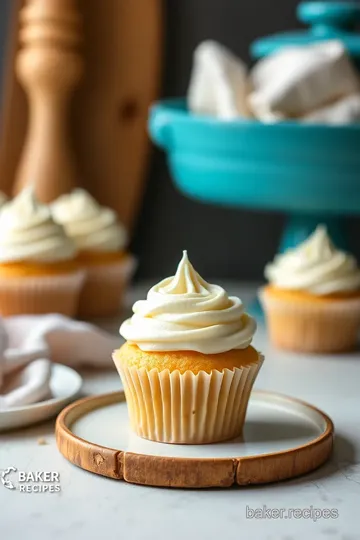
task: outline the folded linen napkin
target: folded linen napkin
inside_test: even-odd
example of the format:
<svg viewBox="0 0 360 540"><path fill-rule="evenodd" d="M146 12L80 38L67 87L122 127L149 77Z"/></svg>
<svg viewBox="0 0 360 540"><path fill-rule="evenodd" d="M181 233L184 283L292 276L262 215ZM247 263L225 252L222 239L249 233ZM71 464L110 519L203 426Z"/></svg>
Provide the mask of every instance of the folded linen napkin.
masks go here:
<svg viewBox="0 0 360 540"><path fill-rule="evenodd" d="M62 363L76 368L82 365L89 365L99 368L112 367L111 352L119 346L120 338L103 331L95 326L87 323L76 321L57 314L50 314L42 316L29 315L23 316L17 316L0 319L0 410L34 403L48 396L50 392L49 386L51 370L51 362Z"/></svg>
<svg viewBox="0 0 360 540"><path fill-rule="evenodd" d="M38 359L31 362L23 368L12 373L5 378L5 383L1 391L3 392L0 396L0 412L15 407L27 405L41 401L51 396L50 384L51 372L51 362L46 359Z"/></svg>

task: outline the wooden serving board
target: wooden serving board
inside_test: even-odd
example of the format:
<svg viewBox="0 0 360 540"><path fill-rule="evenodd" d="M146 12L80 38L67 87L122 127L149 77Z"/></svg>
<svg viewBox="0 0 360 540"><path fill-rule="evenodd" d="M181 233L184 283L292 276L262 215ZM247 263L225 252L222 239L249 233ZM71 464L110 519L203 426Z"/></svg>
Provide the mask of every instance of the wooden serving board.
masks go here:
<svg viewBox="0 0 360 540"><path fill-rule="evenodd" d="M324 463L330 457L333 441L333 423L327 415L307 403L279 394L254 391L251 397L243 437L222 443L202 445L170 445L143 440L130 432L124 392L119 392L84 398L70 405L59 414L56 424L56 437L58 448L65 458L79 467L97 474L136 484L155 486L186 488L229 487L235 484L240 485L259 484L288 479L310 472Z"/></svg>

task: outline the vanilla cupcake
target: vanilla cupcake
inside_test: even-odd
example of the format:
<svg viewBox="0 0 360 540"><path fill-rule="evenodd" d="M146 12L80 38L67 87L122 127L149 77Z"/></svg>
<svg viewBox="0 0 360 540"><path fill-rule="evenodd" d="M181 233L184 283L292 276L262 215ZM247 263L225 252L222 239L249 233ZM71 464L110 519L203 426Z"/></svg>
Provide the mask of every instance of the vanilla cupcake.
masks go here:
<svg viewBox="0 0 360 540"><path fill-rule="evenodd" d="M120 349L114 352L113 358L124 385L132 429L141 437L160 442L194 444L209 443L233 438L241 434L251 389L264 358L250 345L257 325L253 319L245 313L242 301L235 297L229 297L220 286L207 284L193 268L185 251L175 276L165 279L150 289L146 300L136 302L133 307L134 315L122 324L119 332L127 341Z"/></svg>
<svg viewBox="0 0 360 540"><path fill-rule="evenodd" d="M335 352L353 349L357 345L358 333L360 325L360 270L355 259L352 255L336 249L330 239L324 226L318 226L314 233L304 242L295 248L275 257L274 262L267 265L264 273L270 284L260 290L259 296L264 308L270 336L275 345L287 349L305 352Z"/></svg>
<svg viewBox="0 0 360 540"><path fill-rule="evenodd" d="M54 222L49 208L37 201L32 188L24 190L13 200L2 207L0 214L0 313L4 315L35 314L55 312L70 316L76 313L79 294L83 279L84 273L79 270L75 261L76 253L76 248L72 240L68 238L62 226Z"/></svg>
<svg viewBox="0 0 360 540"><path fill-rule="evenodd" d="M69 194L59 197L51 206L54 219L63 225L69 237L73 239L79 251L78 260L80 264L86 271L86 280L81 293L79 308L79 316L84 317L92 317L109 316L118 314L125 289L134 271L134 258L125 251L128 239L126 231L119 221L115 212L109 208L100 206L92 196L83 189L76 189Z"/></svg>

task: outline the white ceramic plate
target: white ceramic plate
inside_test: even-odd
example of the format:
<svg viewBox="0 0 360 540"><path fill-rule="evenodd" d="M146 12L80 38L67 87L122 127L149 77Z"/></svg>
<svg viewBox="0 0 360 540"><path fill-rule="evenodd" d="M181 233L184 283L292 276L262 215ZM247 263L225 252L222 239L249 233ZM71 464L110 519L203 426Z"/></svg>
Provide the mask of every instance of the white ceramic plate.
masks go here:
<svg viewBox="0 0 360 540"><path fill-rule="evenodd" d="M66 405L72 400L76 398L80 391L83 382L81 376L75 371L69 367L58 364L53 364L50 383L53 398L41 402L26 406L13 408L8 411L0 411L0 431L24 427L53 417L59 413L65 405Z"/></svg>
<svg viewBox="0 0 360 540"><path fill-rule="evenodd" d="M72 424L71 430L74 435L92 443L102 446L140 454L178 458L208 458L258 456L265 454L282 452L297 448L312 442L319 438L327 430L327 421L323 414L306 403L298 401L290 397L268 392L254 391L251 396L244 430L243 437L215 444L195 445L182 445L158 443L139 438L130 431L126 403L120 402L88 411Z"/></svg>

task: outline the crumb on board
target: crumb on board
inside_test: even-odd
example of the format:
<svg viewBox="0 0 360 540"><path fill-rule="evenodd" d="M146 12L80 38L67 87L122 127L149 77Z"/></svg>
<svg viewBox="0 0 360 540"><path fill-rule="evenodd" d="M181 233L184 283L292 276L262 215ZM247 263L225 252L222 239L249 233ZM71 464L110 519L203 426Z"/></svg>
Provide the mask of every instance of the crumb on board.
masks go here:
<svg viewBox="0 0 360 540"><path fill-rule="evenodd" d="M46 445L48 444L45 438L41 437L37 440L37 444L40 445Z"/></svg>

